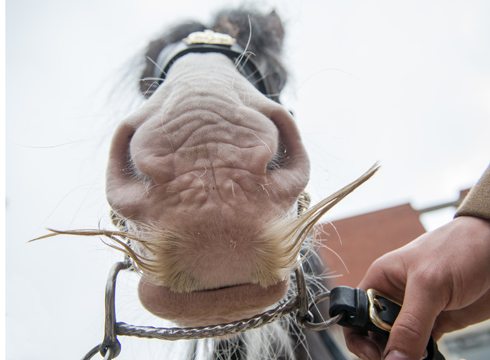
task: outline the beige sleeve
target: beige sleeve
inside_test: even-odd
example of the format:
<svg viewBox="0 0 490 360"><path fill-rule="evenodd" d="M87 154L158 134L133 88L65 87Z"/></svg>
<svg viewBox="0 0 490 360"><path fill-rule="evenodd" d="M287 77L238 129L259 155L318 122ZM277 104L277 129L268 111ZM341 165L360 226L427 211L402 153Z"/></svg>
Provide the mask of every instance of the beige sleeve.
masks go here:
<svg viewBox="0 0 490 360"><path fill-rule="evenodd" d="M457 210L455 217L460 216L471 216L485 219L490 220L490 164L476 185L474 185L462 203Z"/></svg>

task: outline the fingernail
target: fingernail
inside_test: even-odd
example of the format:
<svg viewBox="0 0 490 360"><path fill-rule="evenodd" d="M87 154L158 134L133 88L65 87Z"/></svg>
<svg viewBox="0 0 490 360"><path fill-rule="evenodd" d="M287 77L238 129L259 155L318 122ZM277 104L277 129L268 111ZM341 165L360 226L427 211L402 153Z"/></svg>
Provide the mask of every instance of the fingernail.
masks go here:
<svg viewBox="0 0 490 360"><path fill-rule="evenodd" d="M387 360L408 360L410 359L408 355L402 353L396 350L393 350L389 352L384 359Z"/></svg>

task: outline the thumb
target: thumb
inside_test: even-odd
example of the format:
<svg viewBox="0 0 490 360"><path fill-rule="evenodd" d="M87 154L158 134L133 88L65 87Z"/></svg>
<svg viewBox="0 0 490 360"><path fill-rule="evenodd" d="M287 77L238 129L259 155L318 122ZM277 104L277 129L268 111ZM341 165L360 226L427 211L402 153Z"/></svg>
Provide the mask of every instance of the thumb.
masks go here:
<svg viewBox="0 0 490 360"><path fill-rule="evenodd" d="M434 324L436 318L443 309L442 301L435 296L433 290L430 285L423 281L418 281L412 278L408 280L405 292L403 305L397 318L392 328L385 350L385 360L418 360L423 358Z"/></svg>

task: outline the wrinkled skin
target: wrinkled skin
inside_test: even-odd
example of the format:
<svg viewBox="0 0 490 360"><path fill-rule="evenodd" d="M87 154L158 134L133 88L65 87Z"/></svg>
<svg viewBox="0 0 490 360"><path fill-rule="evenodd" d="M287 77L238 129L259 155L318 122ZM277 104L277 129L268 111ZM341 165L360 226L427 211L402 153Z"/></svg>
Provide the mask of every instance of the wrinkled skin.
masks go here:
<svg viewBox="0 0 490 360"><path fill-rule="evenodd" d="M175 292L170 284L158 284L149 276L143 275L139 288L139 296L144 306L153 313L185 325L200 325L239 319L260 311L282 298L287 289L287 276L282 269L277 269L277 274L283 274L276 284L266 287L260 286L253 274L257 265L254 258L257 251L252 245L253 240L270 221L293 213L296 200L308 181L309 163L294 122L288 111L262 94L237 71L233 62L222 54L188 54L178 60L171 68L165 81L142 107L123 122L117 130L113 140L107 177L107 197L113 209L121 216L137 223L150 224L159 228L190 234L184 245L187 250L177 260L194 281L194 287ZM280 142L287 151L277 166L270 166L271 161L281 153Z"/></svg>

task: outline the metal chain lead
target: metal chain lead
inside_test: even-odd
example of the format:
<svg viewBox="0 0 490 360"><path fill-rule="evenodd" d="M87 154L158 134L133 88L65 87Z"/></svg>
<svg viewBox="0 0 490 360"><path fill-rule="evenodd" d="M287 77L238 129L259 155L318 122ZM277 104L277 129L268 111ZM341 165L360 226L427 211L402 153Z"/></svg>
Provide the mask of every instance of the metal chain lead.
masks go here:
<svg viewBox="0 0 490 360"><path fill-rule="evenodd" d="M263 326L296 311L296 319L300 326L315 331L323 330L337 323L340 319L340 315L318 323L313 322L313 318L310 311L311 307L329 298L330 293L326 291L319 294L310 303L308 296L303 270L300 263L295 271L297 293L296 297L284 302L269 310L250 318L223 324L201 327L181 328L177 327L167 328L160 328L148 326L136 326L121 322L116 322L115 297L115 292L117 276L121 270L131 268L131 261L126 257L124 261L116 263L110 270L106 286L105 305L105 330L103 342L90 350L82 360L90 360L99 352L105 359L110 360L116 358L122 349L117 337L118 335L169 340L194 339L216 337L234 334Z"/></svg>
<svg viewBox="0 0 490 360"><path fill-rule="evenodd" d="M116 326L118 335L132 336L148 338L153 338L165 340L195 339L215 337L234 334L247 330L263 326L280 318L294 311L296 307L296 301L294 299L279 305L273 309L247 319L224 324L214 325L205 327L185 328L159 328L148 326L139 326L129 325L125 323L118 323Z"/></svg>

